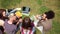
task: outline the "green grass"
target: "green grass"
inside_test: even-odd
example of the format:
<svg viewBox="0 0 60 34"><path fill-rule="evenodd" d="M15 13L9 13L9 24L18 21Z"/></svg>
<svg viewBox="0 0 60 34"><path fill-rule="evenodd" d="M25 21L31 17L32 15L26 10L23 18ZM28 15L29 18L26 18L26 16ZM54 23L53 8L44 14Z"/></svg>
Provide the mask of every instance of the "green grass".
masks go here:
<svg viewBox="0 0 60 34"><path fill-rule="evenodd" d="M49 10L49 8L45 6L41 6L39 10L39 14L41 14Z"/></svg>
<svg viewBox="0 0 60 34"><path fill-rule="evenodd" d="M42 5L42 0L37 0L37 4Z"/></svg>
<svg viewBox="0 0 60 34"><path fill-rule="evenodd" d="M9 8L15 8L25 6L27 6L31 8L31 14L41 14L49 10L53 10L55 13L55 18L53 19L52 28L51 30L46 33L47 34L60 34L60 26L59 28L60 24L60 0L0 0L0 8L6 8L4 9ZM39 30L37 30L37 34L39 33Z"/></svg>
<svg viewBox="0 0 60 34"><path fill-rule="evenodd" d="M1 7L6 9L7 8L11 8L9 7L14 6L20 3L22 1L20 0L0 0L1 2Z"/></svg>

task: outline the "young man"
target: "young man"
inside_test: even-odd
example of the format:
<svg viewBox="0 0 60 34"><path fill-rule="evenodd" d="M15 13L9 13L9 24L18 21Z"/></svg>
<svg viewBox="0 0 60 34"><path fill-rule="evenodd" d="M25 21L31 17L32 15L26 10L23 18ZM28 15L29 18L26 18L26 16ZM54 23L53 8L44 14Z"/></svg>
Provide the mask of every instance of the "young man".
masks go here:
<svg viewBox="0 0 60 34"><path fill-rule="evenodd" d="M44 34L43 31L47 31L51 29L52 27L52 19L54 18L55 14L51 9L50 11L46 12L40 16L41 15L38 15L34 16L34 24L36 28L40 30L42 34Z"/></svg>
<svg viewBox="0 0 60 34"><path fill-rule="evenodd" d="M6 34L17 34L15 33L17 26L13 24L15 22L16 18L16 17L13 13L9 15L9 19L10 20L6 21L5 20L4 27Z"/></svg>

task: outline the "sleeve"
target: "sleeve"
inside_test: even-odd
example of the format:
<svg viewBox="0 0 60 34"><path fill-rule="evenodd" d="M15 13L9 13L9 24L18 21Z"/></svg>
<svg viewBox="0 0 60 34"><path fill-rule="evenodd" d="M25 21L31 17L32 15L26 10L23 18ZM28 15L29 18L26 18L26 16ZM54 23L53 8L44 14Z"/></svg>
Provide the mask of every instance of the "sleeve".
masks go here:
<svg viewBox="0 0 60 34"><path fill-rule="evenodd" d="M17 33L18 29L19 31L22 24L21 23L17 26L16 31Z"/></svg>
<svg viewBox="0 0 60 34"><path fill-rule="evenodd" d="M42 26L43 25L45 31L47 31L51 29L52 27L52 21L50 20L46 20L48 21L42 22Z"/></svg>
<svg viewBox="0 0 60 34"><path fill-rule="evenodd" d="M39 20L34 16L33 15L34 21L34 26L40 31L41 31L42 34L43 32L43 26L41 26L37 27ZM35 28L33 28L33 33L35 30ZM31 17L31 19L32 19L32 18Z"/></svg>
<svg viewBox="0 0 60 34"><path fill-rule="evenodd" d="M29 18L33 21L34 21L33 24L34 22L34 27L35 25L36 27L39 20L33 15Z"/></svg>

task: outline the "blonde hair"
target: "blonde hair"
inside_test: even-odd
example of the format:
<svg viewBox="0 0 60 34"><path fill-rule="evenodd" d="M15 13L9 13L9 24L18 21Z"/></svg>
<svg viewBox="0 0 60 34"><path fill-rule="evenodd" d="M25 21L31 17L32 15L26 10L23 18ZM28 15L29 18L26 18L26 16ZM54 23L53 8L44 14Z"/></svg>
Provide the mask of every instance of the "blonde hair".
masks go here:
<svg viewBox="0 0 60 34"><path fill-rule="evenodd" d="M14 13L12 13L8 16L9 18L14 16Z"/></svg>

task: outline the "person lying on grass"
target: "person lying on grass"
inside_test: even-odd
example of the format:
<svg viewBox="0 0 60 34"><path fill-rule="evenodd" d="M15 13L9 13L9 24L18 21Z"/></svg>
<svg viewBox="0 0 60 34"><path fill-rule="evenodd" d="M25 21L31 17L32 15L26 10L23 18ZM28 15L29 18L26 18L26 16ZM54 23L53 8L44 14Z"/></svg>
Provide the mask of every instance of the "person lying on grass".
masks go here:
<svg viewBox="0 0 60 34"><path fill-rule="evenodd" d="M16 19L16 18L15 14L11 13L9 16L9 20L6 20L4 24L4 30L6 33L7 34L17 34L15 33L17 26L12 23L15 23Z"/></svg>
<svg viewBox="0 0 60 34"><path fill-rule="evenodd" d="M31 23L31 19L28 17L24 17L22 24L20 27L20 33L23 34L35 34L35 28L33 23Z"/></svg>
<svg viewBox="0 0 60 34"><path fill-rule="evenodd" d="M40 30L42 34L44 34L43 31L49 31L52 27L52 19L54 18L55 14L51 9L50 11L43 13L45 14L39 15L34 16L34 24L36 28Z"/></svg>

